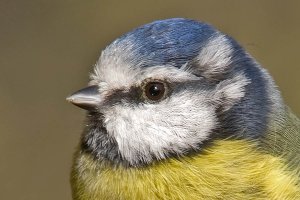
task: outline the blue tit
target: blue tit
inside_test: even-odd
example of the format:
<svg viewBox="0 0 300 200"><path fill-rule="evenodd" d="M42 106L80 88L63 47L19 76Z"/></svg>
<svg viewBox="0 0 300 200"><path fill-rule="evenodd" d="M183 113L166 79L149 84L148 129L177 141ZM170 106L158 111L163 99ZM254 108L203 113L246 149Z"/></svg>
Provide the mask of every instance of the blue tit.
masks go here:
<svg viewBox="0 0 300 200"><path fill-rule="evenodd" d="M189 19L175 18L157 21L144 25L118 38L103 50L90 78L89 86L71 95L67 100L80 107L87 110L86 126L74 159L71 176L73 198L77 200L99 200L180 199L207 199L212 200L233 199L276 199L285 200L300 199L300 121L285 104L278 89L269 73L263 68L232 38L208 24Z"/></svg>

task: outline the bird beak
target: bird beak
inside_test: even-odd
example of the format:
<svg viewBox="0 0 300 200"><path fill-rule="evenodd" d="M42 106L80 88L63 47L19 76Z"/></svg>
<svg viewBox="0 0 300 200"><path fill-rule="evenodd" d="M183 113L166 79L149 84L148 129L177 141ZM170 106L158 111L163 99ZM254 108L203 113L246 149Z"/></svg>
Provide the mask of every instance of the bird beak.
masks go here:
<svg viewBox="0 0 300 200"><path fill-rule="evenodd" d="M98 90L98 86L94 85L87 87L80 90L74 93L65 99L67 100L67 101L77 106L86 110L93 110L97 108L101 102L101 98Z"/></svg>

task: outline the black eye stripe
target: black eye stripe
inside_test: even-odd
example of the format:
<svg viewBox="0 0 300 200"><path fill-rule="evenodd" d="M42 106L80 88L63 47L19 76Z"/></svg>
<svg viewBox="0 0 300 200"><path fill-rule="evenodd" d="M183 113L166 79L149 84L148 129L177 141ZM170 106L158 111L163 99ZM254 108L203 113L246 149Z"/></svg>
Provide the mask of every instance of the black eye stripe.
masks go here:
<svg viewBox="0 0 300 200"><path fill-rule="evenodd" d="M128 103L127 106L134 106L140 103L154 103L159 101L167 97L172 96L173 93L179 93L184 90L185 91L194 91L195 89L196 88L201 90L201 88L205 89L214 87L213 86L213 85L205 83L203 80L199 80L195 81L196 80L181 82L168 82L163 80L159 80L153 79L155 80L147 80L140 85L134 85L127 89L116 89L111 91L108 95L104 97L104 102L101 106L110 106L124 102ZM162 83L165 85L165 89L164 96L159 100L149 100L147 96L145 94L145 89L146 85L151 82L157 83L156 82Z"/></svg>
<svg viewBox="0 0 300 200"><path fill-rule="evenodd" d="M140 101L140 97L142 92L140 88L140 87L133 86L128 89L130 90L123 90L119 89L113 90L110 94L105 97L105 102L104 100L103 106L109 106L120 103L123 101L125 101L132 104L138 104Z"/></svg>

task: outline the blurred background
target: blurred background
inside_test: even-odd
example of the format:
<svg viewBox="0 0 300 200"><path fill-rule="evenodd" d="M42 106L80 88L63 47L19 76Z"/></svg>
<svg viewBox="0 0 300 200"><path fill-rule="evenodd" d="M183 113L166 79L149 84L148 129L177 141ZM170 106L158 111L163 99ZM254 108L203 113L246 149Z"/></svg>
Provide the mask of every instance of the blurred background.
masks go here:
<svg viewBox="0 0 300 200"><path fill-rule="evenodd" d="M300 1L254 0L250 1L242 0L205 0L184 1L168 0L161 1L155 0L150 1L74 0L13 0L0 0L0 145L0 200L66 200L71 199L69 177L72 155L78 143L83 125L84 111L69 104L65 101L66 96L87 84L88 76L102 49L117 37L126 32L136 27L154 20L175 17L187 17L211 23L219 29L235 38L271 73L282 92L285 100L295 113L300 117L300 94L299 90L300 82L299 74L300 70L299 62L300 30Z"/></svg>

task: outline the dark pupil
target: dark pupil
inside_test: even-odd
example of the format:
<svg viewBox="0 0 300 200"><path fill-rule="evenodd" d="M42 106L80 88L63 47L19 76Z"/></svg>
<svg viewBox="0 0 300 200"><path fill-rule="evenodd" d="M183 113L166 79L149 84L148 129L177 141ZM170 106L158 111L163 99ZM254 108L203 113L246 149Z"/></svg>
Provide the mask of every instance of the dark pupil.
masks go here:
<svg viewBox="0 0 300 200"><path fill-rule="evenodd" d="M154 84L149 88L149 92L151 96L156 96L160 95L161 91L161 85L155 84Z"/></svg>
<svg viewBox="0 0 300 200"><path fill-rule="evenodd" d="M156 82L152 82L147 84L145 89L145 93L148 99L156 101L157 100L159 100L164 97L165 89L165 87L163 83Z"/></svg>

